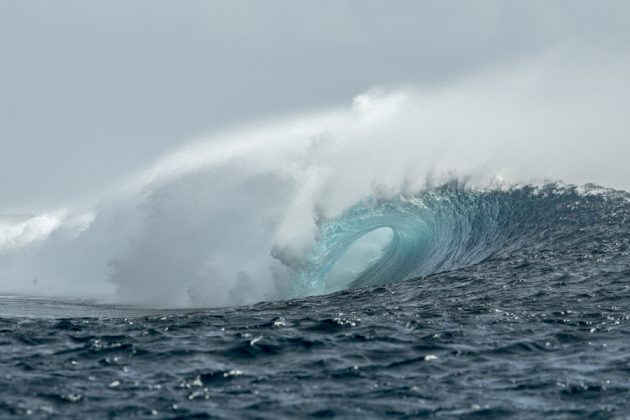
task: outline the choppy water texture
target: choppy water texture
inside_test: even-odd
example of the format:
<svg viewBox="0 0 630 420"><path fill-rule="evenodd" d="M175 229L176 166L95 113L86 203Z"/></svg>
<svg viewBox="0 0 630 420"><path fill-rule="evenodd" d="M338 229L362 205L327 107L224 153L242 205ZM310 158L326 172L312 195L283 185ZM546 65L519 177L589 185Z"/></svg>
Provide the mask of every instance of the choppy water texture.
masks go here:
<svg viewBox="0 0 630 420"><path fill-rule="evenodd" d="M0 417L32 417L97 418L114 416L180 418L405 417L425 416L518 418L625 417L630 410L630 310L630 197L627 193L592 187L575 188L552 185L540 188L523 187L507 191L465 192L448 187L424 198L420 207L434 216L423 219L423 242L418 245L413 226L395 224L408 204L376 207L371 217L352 212L334 225L322 223L323 242L352 229L358 217L373 229L388 226L398 234L380 260L347 289L331 294L226 309L152 310L104 306L84 301L4 296L0 300ZM334 264L315 251L310 262L324 265L304 267L304 276L326 276L316 268ZM393 267L420 273L418 278L395 282L402 273L384 274ZM416 264L409 264L409 246L421 246ZM312 287L306 279L296 290ZM403 263L387 266L390 259Z"/></svg>

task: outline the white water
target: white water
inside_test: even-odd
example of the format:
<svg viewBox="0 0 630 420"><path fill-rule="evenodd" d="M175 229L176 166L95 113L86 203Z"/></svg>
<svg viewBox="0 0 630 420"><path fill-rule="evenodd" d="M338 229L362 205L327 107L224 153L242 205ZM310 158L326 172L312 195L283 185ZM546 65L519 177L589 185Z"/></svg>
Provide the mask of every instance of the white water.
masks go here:
<svg viewBox="0 0 630 420"><path fill-rule="evenodd" d="M154 306L217 306L250 303L284 296L295 275L290 267L296 267L318 240L317 220L336 217L357 202L368 199L384 200L401 195L410 195L452 179L459 179L470 188L498 187L551 180L579 183L591 182L626 189L630 186L627 158L630 147L628 62L604 60L584 65L578 55L555 51L525 63L429 89L376 90L357 96L348 107L264 122L213 135L176 151L134 177L89 200L78 200L76 205L39 214L0 217L0 293L93 297L105 301ZM377 234L374 244L364 243L335 265L333 277L358 270L360 258L373 259L386 241Z"/></svg>

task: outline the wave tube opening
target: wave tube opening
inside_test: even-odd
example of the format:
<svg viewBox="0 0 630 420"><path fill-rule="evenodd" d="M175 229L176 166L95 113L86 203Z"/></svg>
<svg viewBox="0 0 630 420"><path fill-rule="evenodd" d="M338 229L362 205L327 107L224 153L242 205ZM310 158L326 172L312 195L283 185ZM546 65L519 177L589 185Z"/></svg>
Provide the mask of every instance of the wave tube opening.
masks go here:
<svg viewBox="0 0 630 420"><path fill-rule="evenodd" d="M431 216L415 203L389 202L375 207L371 206L358 205L339 218L322 222L319 228L320 235L316 245L305 262L294 268L298 275L294 285L293 296L324 294L341 290L395 282L416 276L423 262L430 253L435 230L431 220Z"/></svg>
<svg viewBox="0 0 630 420"><path fill-rule="evenodd" d="M394 235L393 229L386 227L381 227L364 234L355 240L332 264L331 268L325 276L324 286L326 290L331 291L343 290L351 285L355 279L359 278L387 254L392 242Z"/></svg>

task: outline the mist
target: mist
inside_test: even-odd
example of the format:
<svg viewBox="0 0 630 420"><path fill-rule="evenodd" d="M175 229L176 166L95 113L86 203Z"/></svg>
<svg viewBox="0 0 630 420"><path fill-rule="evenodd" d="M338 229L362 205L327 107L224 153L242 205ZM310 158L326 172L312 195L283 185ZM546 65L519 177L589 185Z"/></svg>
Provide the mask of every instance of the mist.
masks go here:
<svg viewBox="0 0 630 420"><path fill-rule="evenodd" d="M437 86L409 86L392 89L376 88L363 93L344 106L239 125L190 142L95 194L33 215L4 217L0 232L0 279L4 292L97 298L101 301L157 307L223 306L294 297L295 284L303 281L304 268L314 264L314 253L321 245L322 221L335 221L359 203L382 202L412 197L453 181L468 190L508 189L550 183L583 185L589 183L630 190L626 160L630 147L626 111L630 105L629 62L623 57L602 56L596 63L577 65L583 51L562 46L519 62L517 66L500 66ZM364 256L360 254L335 270L342 272ZM375 244L363 243L366 255L378 254Z"/></svg>

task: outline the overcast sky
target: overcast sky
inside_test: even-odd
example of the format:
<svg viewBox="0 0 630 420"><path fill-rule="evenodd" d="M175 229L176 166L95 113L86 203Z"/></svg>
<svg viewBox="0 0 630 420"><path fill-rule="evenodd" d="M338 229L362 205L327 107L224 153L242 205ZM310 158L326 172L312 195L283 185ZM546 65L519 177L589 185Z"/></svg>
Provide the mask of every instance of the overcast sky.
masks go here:
<svg viewBox="0 0 630 420"><path fill-rule="evenodd" d="M441 84L488 67L507 65L563 44L615 54L627 54L630 43L630 1L612 1L504 1L392 1L321 1L206 1L116 0L98 1L0 0L0 209L22 209L30 206L55 205L114 183L190 139L227 126L271 116L349 104L353 96L376 86Z"/></svg>

